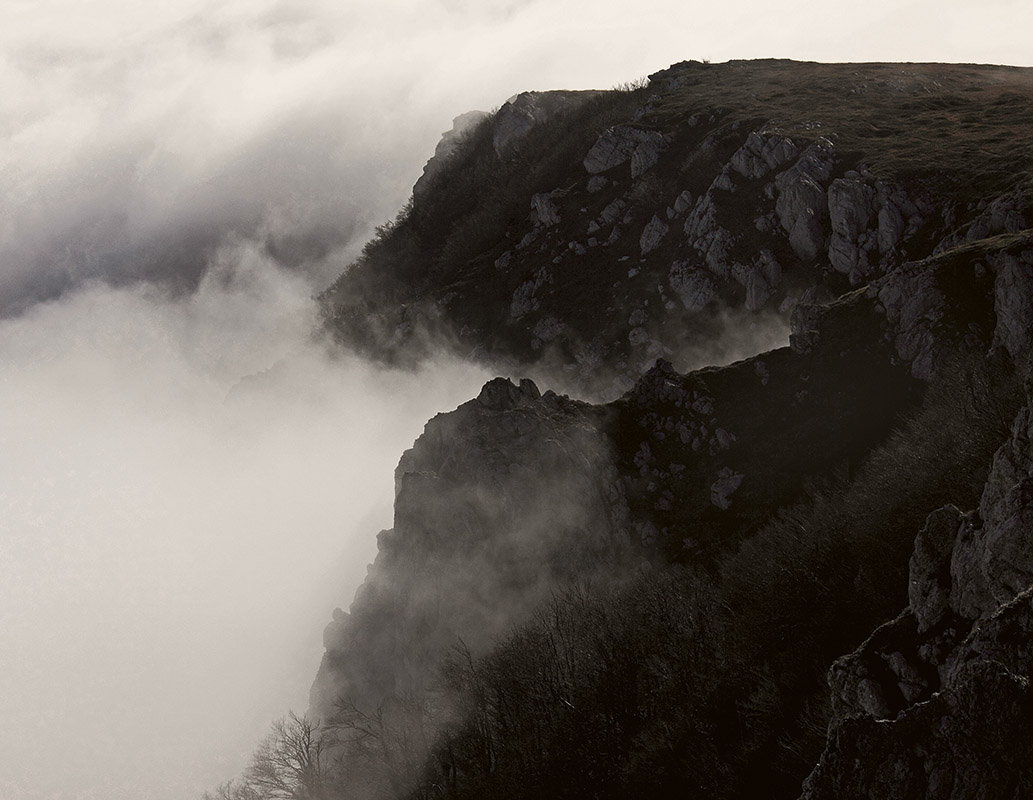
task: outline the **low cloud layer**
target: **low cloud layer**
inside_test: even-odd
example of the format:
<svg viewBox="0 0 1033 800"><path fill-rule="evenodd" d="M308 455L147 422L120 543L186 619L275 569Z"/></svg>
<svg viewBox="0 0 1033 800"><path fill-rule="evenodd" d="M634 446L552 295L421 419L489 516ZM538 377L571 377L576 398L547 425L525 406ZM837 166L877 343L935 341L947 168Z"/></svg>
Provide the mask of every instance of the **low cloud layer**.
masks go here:
<svg viewBox="0 0 1033 800"><path fill-rule="evenodd" d="M344 269L374 226L394 216L451 118L471 108L491 109L522 89L610 87L687 58L787 57L832 60L928 60L1027 63L1032 12L1024 1L859 4L794 2L760 9L746 0L719 4L598 0L221 0L178 0L157 6L122 1L10 0L0 30L0 589L0 798L184 798L235 774L271 719L305 703L329 609L347 602L373 554L375 532L390 523L392 470L427 418L474 395L485 375L455 364L430 364L418 375L390 373L331 356L308 337L315 321L310 297Z"/></svg>
<svg viewBox="0 0 1033 800"><path fill-rule="evenodd" d="M321 626L360 581L373 554L376 530L390 525L394 465L430 416L475 395L484 376L467 367L434 363L418 374L382 372L358 362L334 358L306 338L312 322L305 286L251 246L224 251L219 264L194 296L174 301L153 290L86 289L0 325L0 358L4 362L0 517L5 522L0 563L0 698L0 797L185 797L232 775L269 722L290 707L304 709L321 650Z"/></svg>

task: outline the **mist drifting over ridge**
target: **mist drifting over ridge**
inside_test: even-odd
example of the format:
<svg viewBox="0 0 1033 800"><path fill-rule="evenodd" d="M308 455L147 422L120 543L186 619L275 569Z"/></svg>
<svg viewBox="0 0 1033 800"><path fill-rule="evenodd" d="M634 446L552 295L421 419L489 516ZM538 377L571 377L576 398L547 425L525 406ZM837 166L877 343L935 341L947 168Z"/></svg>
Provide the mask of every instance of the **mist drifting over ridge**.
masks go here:
<svg viewBox="0 0 1033 800"><path fill-rule="evenodd" d="M2 471L4 536L2 649L16 657L3 669L4 796L183 796L218 781L286 705L303 706L319 654L321 621L341 598L341 587L358 585L372 556L375 530L390 524L393 466L428 417L473 393L484 377L470 368L437 364L417 374L384 373L355 361L336 359L307 339L311 321L306 294L292 294L299 282L244 252L236 266L247 276L206 282L191 296L176 302L155 291L87 289L0 325L5 372ZM66 753L55 764L38 756L53 749ZM274 367L240 386L239 376Z"/></svg>
<svg viewBox="0 0 1033 800"><path fill-rule="evenodd" d="M409 377L334 359L308 338L315 321L309 297L346 266L374 225L394 215L451 117L472 107L490 108L523 88L611 86L683 58L767 55L770 27L742 28L743 2L723 21L704 9L656 2L630 22L618 3L415 1L384 3L177 3L158 9L123 3L11 3L0 39L0 327L0 610L1 796L20 797L183 797L236 773L271 718L304 703L328 609L348 601L372 554L376 530L390 523L391 472L428 417L473 396L486 375L464 366L435 364ZM885 41L857 57L1011 61L1027 58L1019 3L1000 2L973 24L992 27L1008 12L991 50L971 44L941 55L905 49L899 30L931 13L924 3L868 13L863 29ZM858 32L840 16L823 37L802 29L777 44L798 57L823 57L817 50L791 50L811 39L839 58ZM965 8L937 9L936 25L957 31ZM235 390L242 378L273 368L268 377ZM892 14L899 20L889 37L879 24ZM619 38L602 61L598 44Z"/></svg>

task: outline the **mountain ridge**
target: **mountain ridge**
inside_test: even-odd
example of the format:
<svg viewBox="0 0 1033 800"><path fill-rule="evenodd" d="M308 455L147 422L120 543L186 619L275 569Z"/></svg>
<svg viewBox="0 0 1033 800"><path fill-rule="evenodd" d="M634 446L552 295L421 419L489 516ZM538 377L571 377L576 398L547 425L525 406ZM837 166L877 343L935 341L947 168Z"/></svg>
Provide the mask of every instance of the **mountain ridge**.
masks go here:
<svg viewBox="0 0 1033 800"><path fill-rule="evenodd" d="M489 381L478 398L432 420L396 470L395 526L378 537L379 555L349 612L335 611L309 711L339 758L319 796L337 797L346 785L371 797L754 797L1018 798L1033 784L1030 770L1012 748L1023 739L1032 670L1027 621L1033 545L1029 410L1033 405L1033 147L1022 132L1033 118L1033 70L962 65L814 64L774 60L713 65L687 61L650 76L648 86L570 96L499 149L494 126L508 106L452 137L414 200L320 299L326 327L343 346L400 366L441 348L535 379ZM548 92L514 97L525 111L549 105ZM590 398L588 403L538 388L536 382ZM722 350L721 341L738 333L742 347Z"/></svg>

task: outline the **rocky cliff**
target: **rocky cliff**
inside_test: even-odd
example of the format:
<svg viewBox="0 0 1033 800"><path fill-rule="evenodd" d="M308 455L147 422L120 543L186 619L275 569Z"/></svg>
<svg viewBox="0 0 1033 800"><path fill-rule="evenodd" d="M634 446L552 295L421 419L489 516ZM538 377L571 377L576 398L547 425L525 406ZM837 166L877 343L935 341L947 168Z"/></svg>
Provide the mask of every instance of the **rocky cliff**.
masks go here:
<svg viewBox="0 0 1033 800"><path fill-rule="evenodd" d="M1002 250L981 255L975 266L994 272L998 310L994 341L1025 366L1025 403L1012 423L1010 435L996 453L978 505L964 513L952 504L932 512L917 537L909 565L908 604L899 617L878 629L858 650L836 661L829 674L835 711L827 749L805 785L804 797L966 798L971 797L1020 798L1033 793L1033 771L1024 755L1031 744L1030 712L1033 659L1029 594L1033 585L1033 464L1029 359L1033 321L1027 312L1033 271L1033 241L1028 235L1004 241Z"/></svg>
<svg viewBox="0 0 1033 800"><path fill-rule="evenodd" d="M464 146L437 175L434 197L419 196L386 239L378 243L322 297L325 315L342 339L386 358L405 358L433 341L494 362L516 363L570 387L616 396L660 356L683 368L712 363L711 347L728 360L769 346L778 325L764 325L754 338L720 352L732 319L738 329L787 316L796 304L840 295L912 261L968 241L1024 229L1031 222L1033 146L1013 134L1033 124L1031 76L1020 69L934 65L823 65L774 61L675 65L633 92L523 94L468 133Z"/></svg>
<svg viewBox="0 0 1033 800"><path fill-rule="evenodd" d="M339 341L370 356L403 365L441 347L537 380L491 380L476 399L433 419L396 470L395 527L379 534L379 554L348 612L337 610L325 633L326 654L312 691L312 714L352 733L344 783L371 737L386 742L385 709L398 709L389 764L367 784L393 797L591 797L1018 798L1031 794L1030 729L1033 437L1033 70L964 65L825 65L764 61L674 65L640 87L603 93L523 93L491 115L460 118L434 156L406 209L320 299L326 324ZM589 403L538 388L539 383L591 398Z"/></svg>

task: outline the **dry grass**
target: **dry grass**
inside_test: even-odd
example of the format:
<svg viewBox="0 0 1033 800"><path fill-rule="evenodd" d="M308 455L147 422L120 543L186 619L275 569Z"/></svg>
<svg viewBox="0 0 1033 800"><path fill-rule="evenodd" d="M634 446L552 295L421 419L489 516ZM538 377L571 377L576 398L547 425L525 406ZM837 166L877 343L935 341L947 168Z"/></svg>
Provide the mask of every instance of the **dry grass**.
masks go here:
<svg viewBox="0 0 1033 800"><path fill-rule="evenodd" d="M678 80L681 86L663 97L644 121L676 136L693 114L728 108L731 118L757 117L788 135L805 139L822 135L834 138L840 151L858 153L877 174L927 182L932 186L971 197L1033 182L1033 69L1001 66L929 64L840 64L763 60L709 65L694 63L676 66L660 75Z"/></svg>

